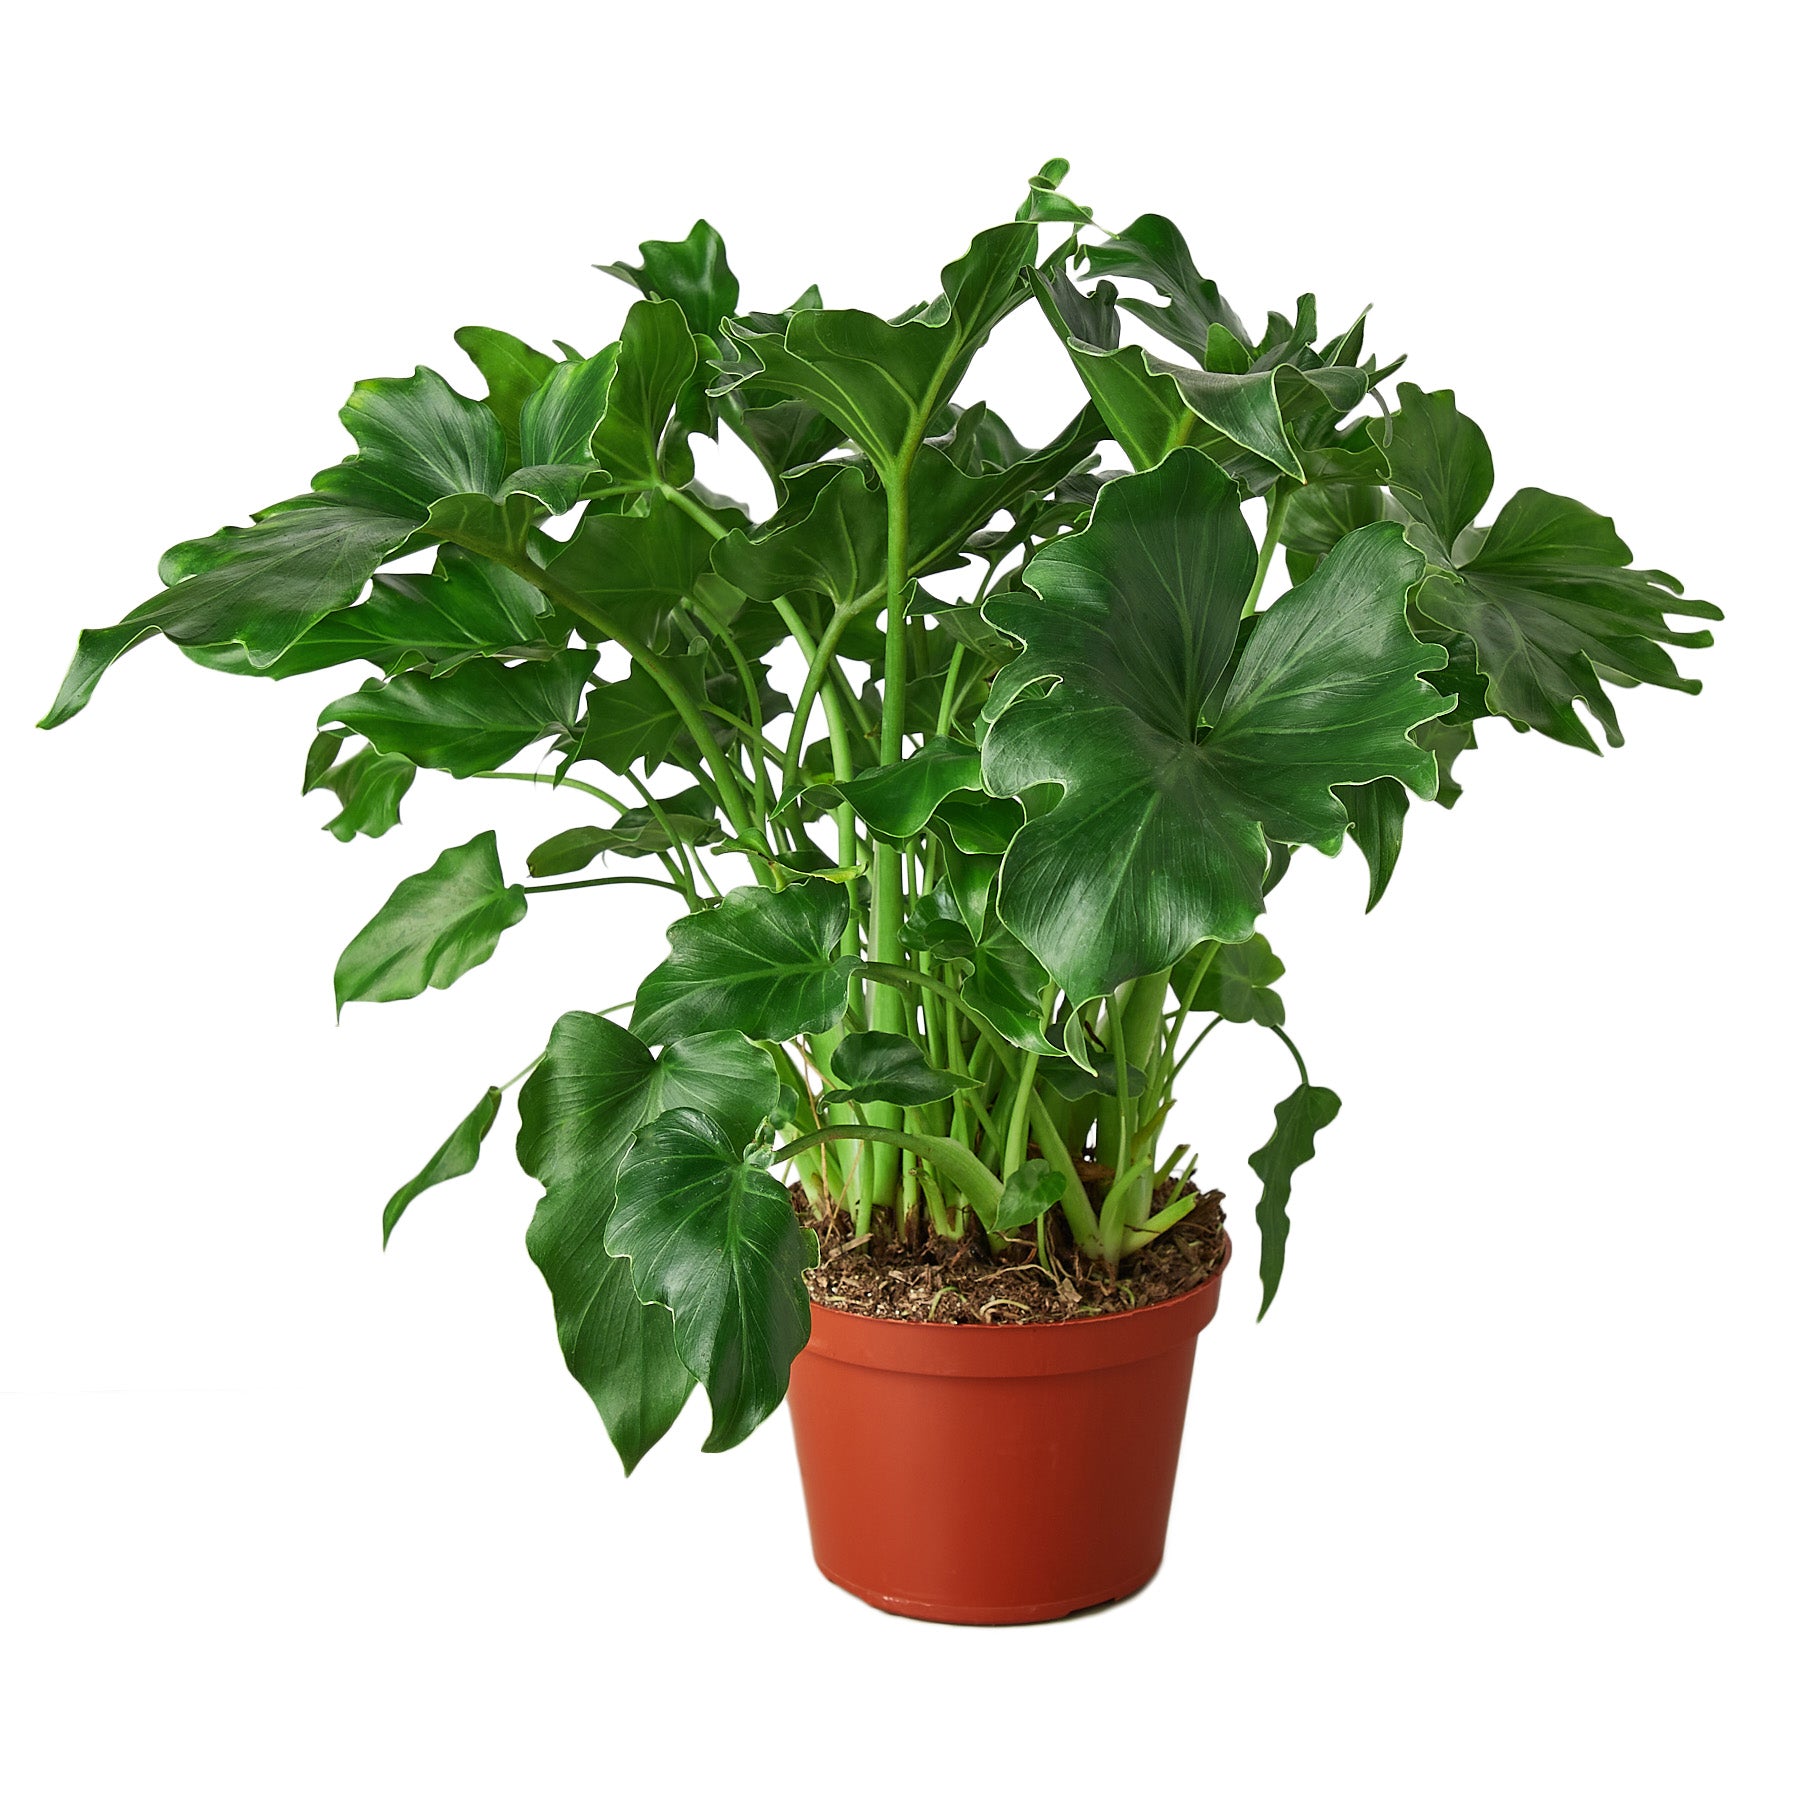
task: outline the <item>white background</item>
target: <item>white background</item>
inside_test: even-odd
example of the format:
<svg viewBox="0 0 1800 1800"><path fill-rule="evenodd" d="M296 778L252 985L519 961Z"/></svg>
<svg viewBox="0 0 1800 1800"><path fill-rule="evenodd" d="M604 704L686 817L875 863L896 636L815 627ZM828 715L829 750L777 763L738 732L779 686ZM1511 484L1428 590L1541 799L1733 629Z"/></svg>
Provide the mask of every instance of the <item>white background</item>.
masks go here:
<svg viewBox="0 0 1800 1800"><path fill-rule="evenodd" d="M24 1800L66 1796L530 1796L633 1793L1193 1792L1235 1796L1791 1794L1793 1650L1792 679L1791 149L1774 8L1384 7L695 8L364 4L39 9L9 46L7 368L8 1171L0 1243L0 1786ZM510 1104L479 1173L422 1201L384 1259L378 1208L483 1090L531 1058L559 1010L620 999L657 957L665 896L549 900L454 992L331 1018L331 963L396 881L491 822L514 866L579 800L424 776L388 838L339 846L297 788L312 715L356 676L269 685L205 674L157 643L124 661L72 727L33 735L80 626L109 623L153 590L156 553L294 491L347 448L334 417L352 379L431 363L471 386L450 332L472 321L597 348L630 296L590 267L709 216L758 307L820 280L829 302L891 311L915 299L1051 153L1106 222L1166 210L1247 314L1316 287L1328 331L1373 299L1372 342L1484 422L1506 491L1534 482L1611 511L1638 554L1729 609L1699 697L1625 693L1626 751L1601 760L1487 726L1456 814L1416 808L1391 896L1364 920L1359 860L1302 857L1270 915L1296 1034L1345 1110L1300 1178L1285 1291L1260 1327L1246 1255L1201 1350L1167 1566L1135 1603L1053 1628L979 1632L920 1626L868 1612L812 1572L784 1420L728 1458L700 1458L701 1406L629 1484L557 1353L546 1295L520 1244L535 1190L510 1161ZM1213 1040L1183 1123L1247 1229L1251 1150L1286 1082L1280 1048L1242 1033ZM1059 426L1078 395L1035 318L1021 315L976 376L1029 441Z"/></svg>

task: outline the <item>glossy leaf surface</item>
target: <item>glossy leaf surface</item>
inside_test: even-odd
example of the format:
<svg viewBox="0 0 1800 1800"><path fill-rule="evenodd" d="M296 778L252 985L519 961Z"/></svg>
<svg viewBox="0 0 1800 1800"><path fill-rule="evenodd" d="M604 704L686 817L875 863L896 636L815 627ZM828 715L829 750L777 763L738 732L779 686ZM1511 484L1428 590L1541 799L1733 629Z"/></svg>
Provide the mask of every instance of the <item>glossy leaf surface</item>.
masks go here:
<svg viewBox="0 0 1800 1800"><path fill-rule="evenodd" d="M527 901L523 887L504 882L494 832L485 831L463 845L446 850L429 869L405 879L340 956L334 978L338 1010L351 1001L389 1001L414 997L430 987L444 988L491 957L503 932L526 917Z"/></svg>
<svg viewBox="0 0 1800 1800"><path fill-rule="evenodd" d="M776 1099L776 1079L768 1057L733 1033L700 1036L669 1047L659 1058L619 1025L592 1013L570 1012L557 1022L543 1060L520 1094L519 1163L546 1188L527 1233L527 1247L550 1288L562 1350L571 1373L593 1399L628 1473L673 1423L694 1383L676 1348L671 1315L662 1306L644 1304L632 1287L630 1265L605 1249L621 1161L639 1125L675 1106L699 1108L737 1143L747 1143Z"/></svg>
<svg viewBox="0 0 1800 1800"><path fill-rule="evenodd" d="M1281 1281L1290 1226L1288 1211L1294 1171L1314 1155L1316 1135L1336 1118L1342 1102L1330 1089L1304 1083L1276 1106L1274 1135L1248 1160L1263 1186L1255 1211L1261 1239L1260 1272L1263 1293L1259 1318L1266 1314Z"/></svg>
<svg viewBox="0 0 1800 1800"><path fill-rule="evenodd" d="M704 1112L679 1107L652 1120L636 1134L618 1176L616 1204L605 1234L608 1251L630 1258L632 1282L640 1299L668 1308L682 1361L707 1390L713 1425L703 1448L720 1452L740 1442L777 1408L786 1391L789 1365L808 1340L811 1311L802 1273L817 1262L817 1240L798 1223L787 1189L765 1169L746 1162L727 1132Z"/></svg>
<svg viewBox="0 0 1800 1800"><path fill-rule="evenodd" d="M849 914L849 900L835 884L804 880L780 892L747 887L731 890L714 909L675 922L669 930L670 955L639 986L631 1031L648 1043L665 1043L701 1032L730 1029L758 1039L779 1040L829 1027L842 1015L854 960L841 955L841 942Z"/></svg>
<svg viewBox="0 0 1800 1800"><path fill-rule="evenodd" d="M398 1222L417 1195L432 1187L471 1172L478 1163L481 1147L498 1114L503 1096L500 1089L491 1086L424 1166L388 1200L382 1215L384 1249Z"/></svg>

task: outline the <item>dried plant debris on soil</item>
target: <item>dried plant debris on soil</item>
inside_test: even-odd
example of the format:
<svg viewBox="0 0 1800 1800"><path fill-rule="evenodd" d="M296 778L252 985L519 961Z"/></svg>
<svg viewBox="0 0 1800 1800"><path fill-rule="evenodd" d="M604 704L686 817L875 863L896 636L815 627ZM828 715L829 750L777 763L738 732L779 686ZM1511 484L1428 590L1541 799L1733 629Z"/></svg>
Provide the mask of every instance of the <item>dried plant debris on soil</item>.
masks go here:
<svg viewBox="0 0 1800 1800"><path fill-rule="evenodd" d="M1226 1252L1221 1192L1201 1194L1193 1211L1116 1271L1079 1255L1055 1214L1046 1218L1052 1270L1038 1264L1033 1233L1020 1234L994 1253L977 1227L958 1241L930 1235L913 1247L884 1234L852 1239L844 1212L821 1226L797 1186L794 1200L803 1220L820 1233L820 1264L804 1275L811 1297L820 1304L862 1316L939 1323L1047 1323L1129 1310L1176 1297L1206 1282L1222 1265ZM1172 1197L1173 1183L1167 1181L1155 1196L1159 1206Z"/></svg>

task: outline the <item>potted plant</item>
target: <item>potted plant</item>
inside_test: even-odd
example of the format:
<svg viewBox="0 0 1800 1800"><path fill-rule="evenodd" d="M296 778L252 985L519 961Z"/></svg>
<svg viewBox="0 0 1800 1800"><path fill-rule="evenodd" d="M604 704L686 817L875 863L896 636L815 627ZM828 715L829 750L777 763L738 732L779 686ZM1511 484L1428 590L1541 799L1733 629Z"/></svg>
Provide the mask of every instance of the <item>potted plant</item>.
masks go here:
<svg viewBox="0 0 1800 1800"><path fill-rule="evenodd" d="M487 830L403 882L337 961L336 1003L400 1001L477 968L542 897L644 882L680 900L666 959L613 1007L564 1013L526 1071L486 1093L384 1211L384 1239L421 1192L470 1169L517 1081L520 1164L544 1187L527 1243L550 1288L562 1349L630 1471L704 1385L714 1451L738 1444L789 1396L819 1564L845 1587L890 1610L968 1622L1049 1618L1132 1591L1159 1563L1197 1333L1212 1317L1230 1247L1195 1153L1166 1139L1192 1057L1222 1023L1270 1030L1291 1050L1298 1080L1253 1161L1263 1310L1282 1279L1292 1178L1340 1107L1288 1037L1277 956L1256 926L1295 849L1360 848L1375 906L1394 873L1409 805L1458 799L1454 768L1489 717L1586 749L1621 741L1608 686L1696 688L1664 648L1711 642L1667 621L1720 615L1632 557L1606 517L1529 487L1480 524L1494 481L1486 439L1446 390L1424 392L1364 350L1364 319L1323 338L1311 296L1250 329L1160 216L1101 233L1049 164L1012 221L979 234L930 300L893 319L825 307L814 289L781 312L743 311L722 242L707 224L609 269L639 290L615 344L556 356L484 327L456 334L487 388L470 399L431 370L357 384L342 414L356 452L253 520L167 552L161 593L81 642L46 726L72 718L119 655L157 634L209 669L278 679L363 663L376 672L322 709L302 788L329 790L339 839L388 832L418 771L546 784L566 795L571 819L510 880ZM1074 370L1087 399L1050 443L1028 450L964 383L993 328L1019 308L1041 314L1047 355ZM776 501L764 520L696 481L691 439L725 430L759 459Z"/></svg>

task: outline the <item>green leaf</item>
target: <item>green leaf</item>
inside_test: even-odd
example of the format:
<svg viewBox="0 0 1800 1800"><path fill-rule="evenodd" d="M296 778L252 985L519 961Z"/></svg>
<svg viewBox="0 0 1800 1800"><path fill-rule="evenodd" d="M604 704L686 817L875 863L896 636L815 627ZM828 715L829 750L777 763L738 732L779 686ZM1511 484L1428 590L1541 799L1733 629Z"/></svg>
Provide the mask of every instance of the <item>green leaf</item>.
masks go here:
<svg viewBox="0 0 1800 1800"><path fill-rule="evenodd" d="M673 743L685 726L663 687L640 664L634 663L624 681L613 682L596 681L589 687L585 713L574 735L562 773L581 761L594 760L622 776L640 761L646 774L653 773L668 756ZM678 676L686 675L693 664L685 657L670 664ZM697 670L692 684L698 699L700 687Z"/></svg>
<svg viewBox="0 0 1800 1800"><path fill-rule="evenodd" d="M635 859L672 850L676 838L689 845L717 841L721 835L712 800L697 787L657 801L662 819L648 806L626 809L610 827L581 826L559 833L529 853L528 870L536 878L571 873L589 865L600 854L616 854Z"/></svg>
<svg viewBox="0 0 1800 1800"><path fill-rule="evenodd" d="M741 1442L777 1408L786 1391L789 1367L810 1336L810 1305L802 1274L817 1262L817 1240L800 1226L787 1190L764 1168L747 1164L729 1135L704 1112L676 1107L638 1130L619 1173L617 1199L604 1239L609 1252L631 1258L631 1280L640 1299L669 1308L680 1358L707 1389L713 1424L703 1448L720 1452Z"/></svg>
<svg viewBox="0 0 1800 1800"><path fill-rule="evenodd" d="M496 416L482 403L460 395L434 371L420 366L411 377L357 382L339 416L360 448L356 457L325 476L352 480L357 498L378 490L392 502L392 510L422 519L436 501L453 494L495 494L506 473L504 433Z"/></svg>
<svg viewBox="0 0 1800 1800"><path fill-rule="evenodd" d="M446 495L493 492L504 476L505 446L500 423L482 404L457 394L436 373L422 367L410 378L358 383L340 416L358 443L358 454L314 477L314 491L264 510L249 528L228 527L210 537L173 546L162 561L166 589L107 631L85 633L45 726L60 724L84 707L102 673L121 655L154 631L187 648L240 644L250 670L266 670L325 615L354 602L377 567L424 536L430 510Z"/></svg>
<svg viewBox="0 0 1800 1800"><path fill-rule="evenodd" d="M1052 158L1043 165L1038 173L1029 179L1027 197L1018 210L1016 218L1032 222L1084 224L1091 222L1093 209L1076 204L1058 191L1070 168L1066 158Z"/></svg>
<svg viewBox="0 0 1800 1800"><path fill-rule="evenodd" d="M1428 394L1410 382L1398 385L1401 408L1392 420L1386 454L1390 470L1389 486L1412 517L1430 528L1443 552L1443 561L1461 533L1472 524L1492 493L1495 472L1488 443L1478 424L1457 410L1451 389Z"/></svg>
<svg viewBox="0 0 1800 1800"><path fill-rule="evenodd" d="M671 954L640 985L630 1029L647 1043L665 1043L706 1031L733 1029L755 1039L778 1041L829 1028L843 1014L854 960L839 953L850 910L847 895L835 884L801 881L779 892L752 887L734 888L714 909L675 921L667 931Z"/></svg>
<svg viewBox="0 0 1800 1800"><path fill-rule="evenodd" d="M915 1042L903 1036L879 1030L846 1035L830 1054L830 1074L834 1087L822 1096L820 1104L826 1107L851 1103L886 1103L901 1106L922 1106L949 1098L957 1090L979 1085L972 1078L933 1067Z"/></svg>
<svg viewBox="0 0 1800 1800"><path fill-rule="evenodd" d="M581 465L591 462L594 434L606 410L621 347L613 344L587 360L558 364L524 403L520 416L520 459L529 468L545 465Z"/></svg>
<svg viewBox="0 0 1800 1800"><path fill-rule="evenodd" d="M1281 1281L1290 1226L1288 1210L1293 1172L1314 1155L1316 1134L1336 1118L1342 1102L1333 1091L1304 1082L1275 1108L1276 1130L1266 1144L1248 1159L1263 1188L1255 1213L1261 1237L1260 1273L1263 1295L1259 1319L1267 1313Z"/></svg>
<svg viewBox="0 0 1800 1800"><path fill-rule="evenodd" d="M548 656L556 648L545 635L549 603L538 589L496 564L452 546L445 546L429 574L377 574L368 600L325 615L268 666L252 666L239 643L188 647L185 653L204 666L230 673L281 679L364 658L390 674L424 663L441 673L470 658L489 655Z"/></svg>
<svg viewBox="0 0 1800 1800"><path fill-rule="evenodd" d="M679 306L692 333L718 339L722 320L738 311L739 284L728 263L723 239L711 225L700 219L683 241L650 240L640 244L641 268L621 262L595 266L637 288L645 297L673 301Z"/></svg>
<svg viewBox="0 0 1800 1800"><path fill-rule="evenodd" d="M1043 1161L1034 1159L1025 1163L1007 1178L997 1202L990 1206L985 1193L981 1189L972 1190L969 1197L985 1229L997 1235L1005 1235L1032 1225L1062 1199L1067 1183L1066 1176Z"/></svg>
<svg viewBox="0 0 1800 1800"><path fill-rule="evenodd" d="M488 390L484 403L501 424L510 464L520 463L520 415L526 401L558 366L555 359L501 330L472 326L458 329L453 336L484 378Z"/></svg>
<svg viewBox="0 0 1800 1800"><path fill-rule="evenodd" d="M1035 277L1040 304L1063 339L1076 369L1112 435L1139 471L1154 468L1179 446L1198 448L1255 491L1265 488L1280 474L1303 479L1301 456L1283 417L1281 365L1238 372L1189 368L1149 356L1140 346L1119 346L1111 285L1103 282L1094 297L1084 296L1059 272Z"/></svg>
<svg viewBox="0 0 1800 1800"><path fill-rule="evenodd" d="M1234 667L1229 664L1255 555L1232 482L1200 455L1178 450L1154 471L1107 484L1088 528L1045 547L1025 570L1039 601L989 600L988 617L1027 647L993 682L983 768L989 791L1017 795L1054 783L1062 797L1023 826L1005 856L998 912L1077 1003L1173 963L1205 937L1233 943L1248 937L1261 908L1272 840L1336 850L1347 820L1331 786L1394 775L1430 796L1437 766L1407 732L1452 704L1417 677L1444 657L1406 631L1404 597L1420 566L1397 525L1371 525L1341 542L1312 577L1255 618Z"/></svg>
<svg viewBox="0 0 1800 1800"><path fill-rule="evenodd" d="M313 771L310 762L302 793L325 789L336 795L341 810L323 826L342 842L350 842L357 834L377 838L400 822L400 804L416 776L416 765L404 757L384 754L368 745L345 761Z"/></svg>
<svg viewBox="0 0 1800 1800"><path fill-rule="evenodd" d="M1518 722L1575 748L1598 749L1572 704L1579 699L1615 748L1624 742L1604 681L1620 685L1641 682L1687 693L1699 692L1700 682L1682 677L1662 645L1704 647L1713 642L1711 632L1670 629L1665 613L1718 620L1723 614L1710 603L1684 598L1672 576L1630 567L1631 553L1609 519L1570 499L1527 487L1511 497L1457 573L1432 572L1421 586L1416 604L1428 618L1469 638L1480 670L1488 677L1487 704Z"/></svg>
<svg viewBox="0 0 1800 1800"><path fill-rule="evenodd" d="M384 1208L382 1221L384 1249L397 1223L415 1198L429 1188L473 1171L478 1161L481 1147L499 1112L503 1091L490 1086L475 1107L456 1127L419 1172L394 1193Z"/></svg>
<svg viewBox="0 0 1800 1800"><path fill-rule="evenodd" d="M627 630L645 639L658 636L666 621L708 565L713 539L686 511L658 494L651 496L642 514L607 514L590 508L565 546L549 563L549 572L577 598L595 604Z"/></svg>
<svg viewBox="0 0 1800 1800"><path fill-rule="evenodd" d="M619 1025L597 1015L571 1011L558 1020L542 1063L521 1090L518 1154L522 1167L546 1188L527 1233L527 1247L551 1291L561 1347L571 1373L593 1399L628 1473L674 1422L694 1382L679 1356L669 1311L637 1299L628 1262L607 1253L604 1240L615 1202L618 1170L633 1134L644 1122L676 1106L694 1107L720 1122L735 1144L747 1144L776 1102L778 1084L768 1056L734 1033L710 1034L672 1045L658 1058Z"/></svg>
<svg viewBox="0 0 1800 1800"><path fill-rule="evenodd" d="M622 330L605 409L593 435L591 454L618 482L639 481L654 484L662 479L661 451L670 416L697 361L695 343L679 305L672 301L644 300L632 305Z"/></svg>
<svg viewBox="0 0 1800 1800"><path fill-rule="evenodd" d="M735 325L729 328L744 360L715 391L723 392L744 381L805 401L847 433L884 475L897 471L920 440L931 417L955 389L969 361L996 324L1025 297L1024 272L1036 254L1036 226L1016 222L978 234L965 256L943 269L943 296L904 322L890 323L863 311L810 309L795 312L780 335Z"/></svg>
<svg viewBox="0 0 1800 1800"><path fill-rule="evenodd" d="M839 606L847 606L885 583L886 505L880 492L870 488L860 468L850 467L835 472L817 491L805 513L757 538L738 530L712 548L712 568L755 600L769 601L800 592L820 593Z"/></svg>
<svg viewBox="0 0 1800 1800"><path fill-rule="evenodd" d="M1144 280L1170 303L1163 307L1132 299L1120 303L1199 361L1206 362L1209 340L1215 327L1221 327L1241 345L1249 343L1249 333L1238 316L1223 299L1216 284L1200 275L1182 234L1172 222L1160 215L1146 214L1104 243L1085 246L1083 254L1091 274Z"/></svg>
<svg viewBox="0 0 1800 1800"><path fill-rule="evenodd" d="M528 906L524 888L503 882L494 832L490 830L442 853L430 869L405 879L342 953L333 976L338 1012L350 1001L388 1001L414 997L430 987L444 988L492 956L502 932L523 920Z"/></svg>
<svg viewBox="0 0 1800 1800"><path fill-rule="evenodd" d="M1366 911L1372 911L1385 892L1400 854L1404 822L1409 802L1406 788L1390 777L1373 782L1334 790L1348 812L1348 834L1362 852L1369 868L1369 887ZM1441 789L1444 769L1440 761L1439 784Z"/></svg>
<svg viewBox="0 0 1800 1800"><path fill-rule="evenodd" d="M367 737L381 751L407 756L414 763L463 777L496 769L534 742L555 732L574 733L585 686L598 652L568 650L544 660L511 665L486 660L466 662L442 676L416 671L385 681L373 680L325 709L319 724L343 723Z"/></svg>
<svg viewBox="0 0 1800 1800"><path fill-rule="evenodd" d="M874 768L839 786L838 793L878 835L899 840L918 834L941 804L953 794L981 788L981 752L972 746L946 737L933 737L900 762Z"/></svg>
<svg viewBox="0 0 1800 1800"><path fill-rule="evenodd" d="M1041 1024L1041 995L1047 979L1043 967L1027 948L1003 926L994 921L976 942L973 960L960 995L963 1004L981 1016L1010 1043L1043 1056L1062 1056L1062 1048L1048 1039Z"/></svg>
<svg viewBox="0 0 1800 1800"><path fill-rule="evenodd" d="M1260 933L1240 943L1218 945L1192 995L1192 1010L1216 1013L1230 1022L1279 1026L1285 1022L1285 1004L1272 986L1284 974L1284 966ZM1202 944L1175 966L1171 982L1177 993L1186 995L1197 959L1205 956L1209 946Z"/></svg>

